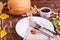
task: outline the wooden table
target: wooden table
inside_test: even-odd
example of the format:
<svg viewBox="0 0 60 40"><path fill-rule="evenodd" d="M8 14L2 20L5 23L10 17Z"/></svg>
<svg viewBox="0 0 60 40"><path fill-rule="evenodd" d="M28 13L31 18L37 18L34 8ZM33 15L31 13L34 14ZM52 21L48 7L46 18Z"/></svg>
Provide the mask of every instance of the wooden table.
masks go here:
<svg viewBox="0 0 60 40"><path fill-rule="evenodd" d="M3 38L0 40L23 40L23 38L19 36L16 32L15 27L16 27L16 23L23 18L24 18L26 17L19 16L15 16L9 15L11 16L7 19L3 21L0 19L1 23L0 24L2 27L2 28L6 27L4 26L7 25L6 29L5 29L7 33L7 35ZM33 15L36 16L41 16L39 15ZM12 26L10 26L10 22L11 24ZM12 22L13 23L11 23L11 22Z"/></svg>
<svg viewBox="0 0 60 40"><path fill-rule="evenodd" d="M16 33L15 28L17 22L19 21L20 19L25 18L21 16L12 16L11 14L9 18L3 21L0 19L0 27L1 25L4 27L7 23L8 25L7 27L6 30L8 34L3 38L1 40L23 40L23 38L21 37ZM49 0L46 1L46 0L31 0L31 3L32 3L32 7L33 5L36 5L38 8L40 8L45 6L50 7L52 10L57 11L57 12L60 11L60 0L54 0L52 1L52 0L49 1ZM12 26L11 27L9 26L10 22L12 22ZM2 21L2 22L1 22ZM2 22L3 22L3 23ZM2 24L1 24L2 23Z"/></svg>
<svg viewBox="0 0 60 40"><path fill-rule="evenodd" d="M6 29L5 29L7 33L7 35L1 40L22 40L24 38L22 38L16 33L15 28L16 24L19 20L23 18L24 17L18 16L20 17L10 16L11 17L1 22L3 24L0 24L1 25L4 27L6 24L8 25ZM10 26L10 22L12 22L12 26L10 28L9 24ZM0 18L0 20L1 20L1 19Z"/></svg>

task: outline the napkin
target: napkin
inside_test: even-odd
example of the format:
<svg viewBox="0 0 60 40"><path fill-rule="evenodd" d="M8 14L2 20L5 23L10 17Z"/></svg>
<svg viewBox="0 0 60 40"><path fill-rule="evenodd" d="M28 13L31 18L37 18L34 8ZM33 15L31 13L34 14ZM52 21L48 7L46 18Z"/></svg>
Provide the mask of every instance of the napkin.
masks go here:
<svg viewBox="0 0 60 40"><path fill-rule="evenodd" d="M59 35L54 35L48 32L43 29L42 30L47 33L54 37L55 38L48 37L43 34L37 30L36 30L36 34L31 34L31 31L32 29L35 30L34 28L29 27L29 29L28 29L26 34L24 38L24 39L29 40L60 40L60 39Z"/></svg>

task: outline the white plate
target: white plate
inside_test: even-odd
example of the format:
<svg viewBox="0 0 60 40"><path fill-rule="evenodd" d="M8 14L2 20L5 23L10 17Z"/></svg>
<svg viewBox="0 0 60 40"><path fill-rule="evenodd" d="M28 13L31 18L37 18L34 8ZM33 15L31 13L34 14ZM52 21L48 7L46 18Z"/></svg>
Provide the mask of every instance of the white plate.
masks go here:
<svg viewBox="0 0 60 40"><path fill-rule="evenodd" d="M29 26L29 20L28 19L30 18L27 17L22 19L16 24L16 31L18 35L24 38L25 35ZM33 17L34 21L35 21L40 25L52 31L54 31L54 28L52 24L49 20L39 17Z"/></svg>

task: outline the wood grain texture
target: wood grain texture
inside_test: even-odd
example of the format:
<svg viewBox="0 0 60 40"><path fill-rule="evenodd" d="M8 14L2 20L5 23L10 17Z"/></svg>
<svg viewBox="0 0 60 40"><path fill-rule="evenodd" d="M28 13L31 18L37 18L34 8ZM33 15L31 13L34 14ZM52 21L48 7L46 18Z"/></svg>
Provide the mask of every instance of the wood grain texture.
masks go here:
<svg viewBox="0 0 60 40"><path fill-rule="evenodd" d="M10 15L10 19L9 17L8 19L4 20L2 25L5 26L3 25L8 24L7 28L6 29L6 30L8 34L3 38L0 40L23 40L23 38L18 35L15 30L16 23L21 19L25 17L20 16L16 16L18 17ZM36 5L38 8L45 7L49 7L56 12L57 10L57 12L60 11L60 0L31 0L31 4L32 6ZM9 27L9 21L12 21L13 24L12 25L10 29ZM3 3L7 2L7 0L2 0ZM0 18L0 20L1 20L1 19ZM0 25L1 25L1 24L0 23ZM9 33L9 31L10 31L10 32Z"/></svg>
<svg viewBox="0 0 60 40"><path fill-rule="evenodd" d="M36 1L32 0L34 1L31 0L32 7L34 5L35 5L39 8L44 7L48 7L55 11L59 11L60 9L60 1L58 0L52 0L48 1L46 0L42 1L42 0L41 1L37 0L39 1L35 0Z"/></svg>

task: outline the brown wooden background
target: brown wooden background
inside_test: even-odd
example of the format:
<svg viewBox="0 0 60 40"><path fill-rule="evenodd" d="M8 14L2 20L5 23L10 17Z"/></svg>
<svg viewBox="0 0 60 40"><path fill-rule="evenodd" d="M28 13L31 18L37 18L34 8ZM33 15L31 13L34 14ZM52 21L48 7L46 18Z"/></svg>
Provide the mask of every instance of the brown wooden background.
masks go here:
<svg viewBox="0 0 60 40"><path fill-rule="evenodd" d="M21 19L25 17L17 16L18 17L10 15L10 18L7 19L2 22L4 23L2 23L1 18L0 20L1 22L0 23L1 23L3 24L0 24L0 25L4 25L2 26L4 27L7 23L8 25L6 29L6 30L8 34L3 38L0 40L23 40L23 38L18 35L15 30L16 23ZM49 7L56 12L60 12L60 0L31 0L32 7L34 5L35 5L39 8L44 7ZM12 25L13 26L9 27L9 22L12 21ZM1 1L6 2L6 0L0 0Z"/></svg>
<svg viewBox="0 0 60 40"><path fill-rule="evenodd" d="M60 0L31 0L32 7L34 5L35 5L39 8L44 7L48 7L52 8L52 10L56 11L60 11ZM4 3L8 1L9 0L0 0L1 1Z"/></svg>
<svg viewBox="0 0 60 40"><path fill-rule="evenodd" d="M60 0L31 0L32 6L35 5L39 8L44 7L49 7L53 10L55 11L59 11L60 9Z"/></svg>

